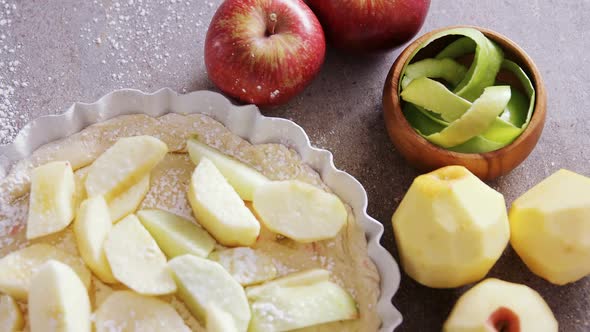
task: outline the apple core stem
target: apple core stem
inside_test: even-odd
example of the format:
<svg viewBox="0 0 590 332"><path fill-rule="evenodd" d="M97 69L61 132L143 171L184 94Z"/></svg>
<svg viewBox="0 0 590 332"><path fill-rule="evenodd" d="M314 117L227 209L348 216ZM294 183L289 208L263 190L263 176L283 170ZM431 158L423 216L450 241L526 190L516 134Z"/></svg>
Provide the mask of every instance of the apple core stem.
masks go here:
<svg viewBox="0 0 590 332"><path fill-rule="evenodd" d="M270 23L269 34L270 35L276 34L275 33L275 29L277 21L277 17L276 13L271 13L269 16Z"/></svg>

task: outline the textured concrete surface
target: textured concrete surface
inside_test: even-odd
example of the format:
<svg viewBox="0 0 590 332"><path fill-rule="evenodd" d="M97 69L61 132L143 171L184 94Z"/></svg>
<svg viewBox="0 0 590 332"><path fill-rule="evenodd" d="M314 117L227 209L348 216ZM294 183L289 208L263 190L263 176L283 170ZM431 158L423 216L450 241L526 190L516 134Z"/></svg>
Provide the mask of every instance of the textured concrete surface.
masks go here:
<svg viewBox="0 0 590 332"><path fill-rule="evenodd" d="M54 1L34 0L0 0L0 144L10 142L19 128L29 120L42 115L62 112L74 101L93 101L112 90L127 87L150 91L169 86L180 92L214 88L207 78L203 61L203 43L208 23L221 0L165 1L135 0ZM522 46L536 62L544 77L548 94L548 118L544 133L536 149L524 163L510 174L490 184L505 195L508 203L532 186L559 168L567 168L590 177L590 113L587 109L590 71L588 53L590 49L589 28L590 2L586 0L533 0L529 1L467 0L433 0L430 12L422 32L449 25L468 24L484 26L505 34ZM315 145L329 149L334 153L336 165L354 175L363 183L369 194L369 213L387 226L383 244L397 257L390 224L392 213L417 173L407 165L395 151L386 134L381 111L381 91L386 74L400 50L385 55L360 58L343 54L330 49L324 66L319 76L301 95L288 104L264 113L294 120L305 128ZM558 318L563 331L590 331L590 278L562 287L554 286L531 274L509 247L489 275L530 285L545 297ZM393 301L404 315L404 322L399 331L438 331L454 302L465 289L435 290L420 286L404 275L400 289Z"/></svg>

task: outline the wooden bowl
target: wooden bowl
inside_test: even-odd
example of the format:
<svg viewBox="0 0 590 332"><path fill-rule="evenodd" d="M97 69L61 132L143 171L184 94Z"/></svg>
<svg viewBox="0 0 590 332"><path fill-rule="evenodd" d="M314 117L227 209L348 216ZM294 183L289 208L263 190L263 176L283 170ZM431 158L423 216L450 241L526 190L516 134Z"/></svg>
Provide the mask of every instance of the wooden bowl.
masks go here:
<svg viewBox="0 0 590 332"><path fill-rule="evenodd" d="M448 165L463 165L482 180L490 180L508 173L526 159L538 142L544 126L546 115L546 93L541 76L532 59L515 43L506 37L494 31L474 26L455 26L444 28L427 33L410 44L400 55L392 66L385 83L383 95L383 108L385 121L390 138L396 148L409 163L421 171L426 172ZM398 85L404 66L411 58L413 53L425 43L431 36L444 30L462 27L475 28L499 45L503 49L506 58L515 62L526 72L534 86L536 96L533 114L528 126L518 138L510 144L498 150L485 153L460 153L447 150L431 143L418 134L406 119L402 112L401 102L398 93ZM414 59L433 56L447 44L433 42L426 48L418 53Z"/></svg>

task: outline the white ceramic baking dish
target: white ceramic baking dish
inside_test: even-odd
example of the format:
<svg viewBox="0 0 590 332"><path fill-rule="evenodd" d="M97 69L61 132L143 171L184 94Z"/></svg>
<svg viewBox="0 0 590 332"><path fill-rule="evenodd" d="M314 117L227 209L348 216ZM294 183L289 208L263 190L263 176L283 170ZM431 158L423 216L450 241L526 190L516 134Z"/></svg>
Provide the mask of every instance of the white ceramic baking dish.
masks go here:
<svg viewBox="0 0 590 332"><path fill-rule="evenodd" d="M301 127L289 120L263 116L255 105L237 106L220 94L208 91L198 91L182 95L166 88L151 94L129 89L111 92L93 103L75 103L63 114L40 117L24 127L11 144L0 146L0 180L6 175L14 163L25 158L42 145L68 136L78 132L90 125L122 115L143 113L154 117L158 117L170 112L183 114L192 113L200 113L208 115L224 124L230 131L254 144L269 143L281 143L297 151L303 160L320 174L324 182L342 199L352 207L356 218L364 228L368 244L369 255L375 263L381 276L381 293L377 309L382 321L380 332L391 332L402 322L402 316L390 301L400 285L400 272L397 264L391 255L379 242L384 229L383 225L367 214L367 195L361 184L349 174L337 169L334 165L332 155L329 151L312 147L307 135Z"/></svg>

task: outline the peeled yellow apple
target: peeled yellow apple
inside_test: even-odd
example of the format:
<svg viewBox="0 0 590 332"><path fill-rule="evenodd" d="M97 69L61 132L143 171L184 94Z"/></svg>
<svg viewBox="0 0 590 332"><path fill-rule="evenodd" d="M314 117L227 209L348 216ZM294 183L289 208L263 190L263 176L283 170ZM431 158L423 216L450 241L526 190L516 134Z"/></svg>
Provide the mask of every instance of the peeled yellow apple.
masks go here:
<svg viewBox="0 0 590 332"><path fill-rule="evenodd" d="M168 151L167 145L155 137L147 136L134 136L120 139L95 160L89 169L85 184L88 197L103 195L107 201L109 201L126 190L147 175L156 164L163 159Z"/></svg>
<svg viewBox="0 0 590 332"><path fill-rule="evenodd" d="M355 301L345 290L335 283L329 280L329 271L318 269L297 273L257 286L247 288L246 293L251 304L252 316L249 332L282 331L287 331L311 326L334 321L356 319L358 314Z"/></svg>
<svg viewBox="0 0 590 332"><path fill-rule="evenodd" d="M108 207L102 196L96 196L83 201L80 205L76 219L74 223L74 232L80 255L86 264L99 279L106 283L115 283L116 281L113 275L105 254L104 247L105 240L112 227L112 223L109 213Z"/></svg>
<svg viewBox="0 0 590 332"><path fill-rule="evenodd" d="M138 217L144 226L154 238L164 253L170 258L186 254L191 254L202 257L207 257L214 248L216 242L205 230L186 219L166 211L155 209L145 209L137 212Z"/></svg>
<svg viewBox="0 0 590 332"><path fill-rule="evenodd" d="M211 161L202 157L200 162L193 173L189 187L188 198L196 218L201 225L220 243L226 246L248 246L254 244L260 231L260 225L249 209L245 206L244 202L219 171Z"/></svg>
<svg viewBox="0 0 590 332"><path fill-rule="evenodd" d="M244 290L230 274L219 264L210 260L187 254L173 259L169 262L169 266L173 272L175 280L178 286L178 294L194 315L202 321L206 321L207 317L206 309L210 306L215 306L225 311L232 320L232 322L238 332L246 332L251 317L249 305L245 295Z"/></svg>
<svg viewBox="0 0 590 332"><path fill-rule="evenodd" d="M253 207L263 224L271 231L285 236L299 242L308 243L335 237L346 224L347 220L347 212L343 204L336 195L326 192L312 185L296 180L270 182L260 187L254 194Z"/></svg>
<svg viewBox="0 0 590 332"><path fill-rule="evenodd" d="M74 203L75 183L73 171L71 165L66 161L51 162L33 169L31 176L31 185L29 211L27 223L26 235L27 239L32 239L55 233L64 229L70 224L74 217Z"/></svg>
<svg viewBox="0 0 590 332"><path fill-rule="evenodd" d="M166 258L150 234L141 224L135 215L130 215L113 226L106 239L104 245L106 256L115 278L125 285L138 293L146 295L161 295L176 292L176 286L170 272L166 266Z"/></svg>
<svg viewBox="0 0 590 332"><path fill-rule="evenodd" d="M481 282L462 295L455 305L443 328L443 332L482 332L491 331L526 332L530 331L539 332L558 332L558 324L549 306L537 292L527 286L490 278Z"/></svg>
<svg viewBox="0 0 590 332"><path fill-rule="evenodd" d="M12 252L0 259L0 291L9 295L18 300L27 300L32 276L36 273L43 264L50 260L55 260L68 265L76 272L87 289L90 285L91 275L82 261L77 257L71 255L48 244L34 244L28 247Z"/></svg>
<svg viewBox="0 0 590 332"><path fill-rule="evenodd" d="M17 304L13 298L7 295L0 295L0 331L11 332L19 331L23 328L24 324L24 320L20 309Z"/></svg>
<svg viewBox="0 0 590 332"><path fill-rule="evenodd" d="M590 178L565 170L560 170L538 184L513 202L509 215L511 231L511 245L531 271L541 277L555 284L561 285L579 280L590 273Z"/></svg>
<svg viewBox="0 0 590 332"><path fill-rule="evenodd" d="M191 160L198 165L202 158L206 158L213 162L217 168L242 199L247 201L251 201L255 190L261 185L270 181L270 180L253 168L193 138L187 141L187 147Z"/></svg>
<svg viewBox="0 0 590 332"><path fill-rule="evenodd" d="M276 278L278 272L271 258L263 253L247 247L239 247L212 252L209 258L221 264L241 285L246 286L261 283Z"/></svg>
<svg viewBox="0 0 590 332"><path fill-rule="evenodd" d="M113 224L130 214L135 212L148 192L150 185L150 175L148 174L136 183L109 201L108 204L109 211Z"/></svg>
<svg viewBox="0 0 590 332"><path fill-rule="evenodd" d="M156 298L137 294L130 291L116 291L107 297L95 313L95 326L96 332L110 332L114 331L137 332L188 332L192 331L186 325L183 320L170 304Z"/></svg>
<svg viewBox="0 0 590 332"><path fill-rule="evenodd" d="M458 287L482 279L500 257L508 242L510 234L508 221L504 199L502 195L488 186L462 166L449 166L417 177L406 194L392 218L393 229L402 265L406 273L421 284L436 288L447 288Z"/></svg>
<svg viewBox="0 0 590 332"><path fill-rule="evenodd" d="M90 318L91 306L86 288L76 273L68 266L57 261L51 260L44 264L34 276L31 281L31 287L28 299L28 309L31 332L61 331L66 332L91 332Z"/></svg>
<svg viewBox="0 0 590 332"><path fill-rule="evenodd" d="M206 308L206 328L207 332L236 332L238 331L234 325L231 315L214 305L211 305Z"/></svg>

